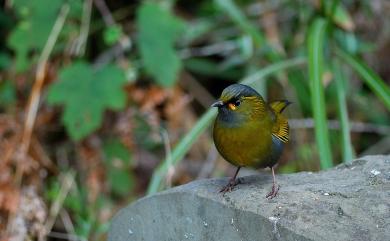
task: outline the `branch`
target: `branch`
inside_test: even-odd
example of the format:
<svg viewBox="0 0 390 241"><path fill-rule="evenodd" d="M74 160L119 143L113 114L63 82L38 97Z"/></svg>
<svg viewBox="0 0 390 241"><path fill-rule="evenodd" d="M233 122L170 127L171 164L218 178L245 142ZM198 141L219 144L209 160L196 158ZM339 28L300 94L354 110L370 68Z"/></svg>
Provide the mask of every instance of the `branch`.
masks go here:
<svg viewBox="0 0 390 241"><path fill-rule="evenodd" d="M84 55L90 26L91 13L92 7L92 0L85 0L84 2L82 19L81 20L81 24L79 37L77 38L74 51L75 55L81 56Z"/></svg>
<svg viewBox="0 0 390 241"><path fill-rule="evenodd" d="M104 0L94 0L95 5L98 9L101 14L106 25L109 26L115 25L115 21L111 13Z"/></svg>
<svg viewBox="0 0 390 241"><path fill-rule="evenodd" d="M41 90L44 82L45 76L46 67L49 57L58 38L59 34L62 29L67 16L69 11L69 4L64 4L61 9L60 13L54 25L47 41L41 54L39 58L35 79L36 79L31 92L30 99L27 112L25 121L23 134L21 147L22 153L26 153L30 145L31 137L39 105L41 94Z"/></svg>

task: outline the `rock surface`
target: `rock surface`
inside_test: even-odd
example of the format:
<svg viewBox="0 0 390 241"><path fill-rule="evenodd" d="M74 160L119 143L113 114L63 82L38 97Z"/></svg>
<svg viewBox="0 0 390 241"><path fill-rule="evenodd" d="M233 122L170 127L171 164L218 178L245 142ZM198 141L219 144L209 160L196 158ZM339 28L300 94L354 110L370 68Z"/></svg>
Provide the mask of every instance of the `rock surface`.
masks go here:
<svg viewBox="0 0 390 241"><path fill-rule="evenodd" d="M357 159L350 164L342 164L330 170L317 173L304 172L285 175L277 175L278 182L281 186L278 196L270 201L264 197L271 188L272 178L269 173L241 178L243 183L239 185L230 193L223 195L217 192L229 179L210 179L197 181L165 191L155 195L141 199L118 212L111 225L108 236L109 241L135 240L156 241L171 241L188 240L207 241L220 240L227 241L294 240L314 241L324 240L385 241L390 239L390 156L368 156Z"/></svg>

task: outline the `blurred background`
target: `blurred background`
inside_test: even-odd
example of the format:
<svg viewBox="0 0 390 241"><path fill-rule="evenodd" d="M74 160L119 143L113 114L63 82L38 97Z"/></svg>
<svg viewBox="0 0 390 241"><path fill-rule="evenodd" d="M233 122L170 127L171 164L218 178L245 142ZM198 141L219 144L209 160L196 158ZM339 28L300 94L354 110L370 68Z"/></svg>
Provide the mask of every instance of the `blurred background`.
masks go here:
<svg viewBox="0 0 390 241"><path fill-rule="evenodd" d="M208 108L226 86L238 82L250 84L268 100L288 99L294 103L285 112L290 121L291 140L284 152L277 172L319 171L364 155L390 153L390 14L390 2L386 0L309 0L159 0L154 1L56 0L1 0L0 19L0 240L105 240L110 219L118 209L143 196L197 179L232 175L235 168L221 158L214 147L210 130L217 111Z"/></svg>

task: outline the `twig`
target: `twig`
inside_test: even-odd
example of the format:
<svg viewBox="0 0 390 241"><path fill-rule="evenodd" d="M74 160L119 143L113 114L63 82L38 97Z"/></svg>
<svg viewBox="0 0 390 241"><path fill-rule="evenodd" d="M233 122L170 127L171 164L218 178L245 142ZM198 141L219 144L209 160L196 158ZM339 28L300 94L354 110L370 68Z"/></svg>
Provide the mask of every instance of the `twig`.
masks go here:
<svg viewBox="0 0 390 241"><path fill-rule="evenodd" d="M56 232L51 232L46 236L58 239L62 239L76 241L85 241L87 240L79 236L71 234Z"/></svg>
<svg viewBox="0 0 390 241"><path fill-rule="evenodd" d="M69 172L64 175L62 179L62 183L60 191L56 199L52 205L50 209L48 218L45 225L45 232L49 234L51 230L60 211L64 202L66 197L71 189L74 183L75 179L75 173L73 172Z"/></svg>
<svg viewBox="0 0 390 241"><path fill-rule="evenodd" d="M184 48L178 51L178 54L181 59L187 59L195 57L203 57L215 55L229 55L233 51L239 48L238 44L234 41L224 41L200 47L188 48ZM120 42L98 56L94 62L94 68L98 68L111 61L114 57L118 57L122 55L126 51L132 48L132 43L130 37L126 36L126 37L121 39Z"/></svg>
<svg viewBox="0 0 390 241"><path fill-rule="evenodd" d="M37 138L32 138L31 147L35 152L38 156L40 158L38 158L40 162L44 167L53 172L55 172L57 171L57 167L56 166L52 161Z"/></svg>
<svg viewBox="0 0 390 241"><path fill-rule="evenodd" d="M186 71L183 71L183 78L181 78L183 88L187 90L187 91L191 91L192 94L199 103L206 109L210 107L210 105L215 99L209 92L206 88L201 85L191 74Z"/></svg>
<svg viewBox="0 0 390 241"><path fill-rule="evenodd" d="M229 40L229 41L218 42L213 44L201 47L191 48L186 48L179 51L179 56L183 59L187 59L193 57L201 57L215 55L226 55L239 47L236 41Z"/></svg>
<svg viewBox="0 0 390 241"><path fill-rule="evenodd" d="M98 9L101 14L106 25L109 26L115 25L115 21L113 17L104 0L94 0L95 5Z"/></svg>
<svg viewBox="0 0 390 241"><path fill-rule="evenodd" d="M120 57L118 58L123 59L125 58L123 53L128 50L132 48L132 44L131 40L129 36L122 36L117 44L115 45L107 51L100 55L95 62L94 65L95 68L98 68L103 65L111 61L113 57ZM110 27L116 25L116 23L111 13L104 0L94 0L95 5L101 14L106 25L106 26Z"/></svg>
<svg viewBox="0 0 390 241"><path fill-rule="evenodd" d="M89 32L91 14L92 6L92 0L84 0L83 13L81 21L81 25L79 37L77 38L76 43L75 49L74 51L76 55L80 56L84 55L86 47L86 44Z"/></svg>
<svg viewBox="0 0 390 241"><path fill-rule="evenodd" d="M50 55L56 42L60 32L63 26L69 11L69 4L64 4L61 9L60 13L54 25L47 41L41 54L39 58L36 74L35 82L33 86L31 94L24 126L24 129L21 146L22 153L26 153L29 147L32 133L37 114L41 94L41 90L44 82L46 66Z"/></svg>
<svg viewBox="0 0 390 241"><path fill-rule="evenodd" d="M32 134L37 114L41 94L41 90L44 82L45 76L46 64L56 42L60 32L63 26L69 11L69 4L64 4L61 8L60 14L59 15L55 22L48 39L41 54L39 58L38 63L35 79L35 82L32 89L28 105L27 110L24 126L20 148L17 154L17 160L24 160L29 148ZM22 164L18 164L16 168L15 177L14 177L16 185L21 185L23 174ZM8 219L8 224L14 223L12 221L15 217L15 215L11 214ZM7 225L7 232L10 232L12 228L12 225Z"/></svg>
<svg viewBox="0 0 390 241"><path fill-rule="evenodd" d="M126 36L123 36L119 41L119 42L98 56L94 62L93 67L96 69L108 63L114 58L123 57L124 52L128 51L132 48L132 43L130 37Z"/></svg>
<svg viewBox="0 0 390 241"><path fill-rule="evenodd" d="M69 214L64 208L62 211L61 209L60 215L61 219L68 234L74 235L75 233L75 229Z"/></svg>
<svg viewBox="0 0 390 241"><path fill-rule="evenodd" d="M351 121L350 124L350 130L353 132L362 132L375 133L385 135L389 135L390 133L390 127L388 126L369 123L359 122L355 121ZM289 119L289 126L293 129L314 128L314 120L311 118L307 118L305 119ZM329 130L330 129L340 129L340 122L337 120L328 120L327 122Z"/></svg>

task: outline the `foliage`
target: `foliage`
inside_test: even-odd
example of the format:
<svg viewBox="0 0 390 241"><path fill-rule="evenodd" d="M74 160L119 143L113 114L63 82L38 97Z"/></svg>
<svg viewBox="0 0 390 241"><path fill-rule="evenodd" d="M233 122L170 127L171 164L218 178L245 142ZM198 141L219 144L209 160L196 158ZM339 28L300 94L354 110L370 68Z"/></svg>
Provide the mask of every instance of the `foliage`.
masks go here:
<svg viewBox="0 0 390 241"><path fill-rule="evenodd" d="M338 53L343 60L347 63L351 65L351 66L361 77L367 84L376 94L385 103L386 107L390 110L390 87L384 83L382 79L371 69L363 62L357 58L339 49Z"/></svg>
<svg viewBox="0 0 390 241"><path fill-rule="evenodd" d="M16 99L15 87L14 87L12 82L6 80L0 83L0 106L3 107L11 106L15 101Z"/></svg>
<svg viewBox="0 0 390 241"><path fill-rule="evenodd" d="M46 202L44 230L47 235L64 232L79 240L104 240L110 218L119 207L139 197L198 178L227 175L230 165L215 156L209 128L217 112L208 106L219 96L222 89L231 83L240 82L253 86L269 100L288 99L293 102L286 114L290 121L291 139L280 161L281 172L314 171L328 168L374 149L374 153L388 153L390 145L376 144L385 141L390 132L390 96L388 64L390 34L383 27L389 19L386 1L364 2L355 0L341 1L264 1L244 0L176 1L32 0L7 1L0 11L0 115L0 146L2 170L0 174L0 219L12 221L12 217L21 217L18 200L31 185L39 198L32 203ZM5 239L11 239L8 222L0 222L0 230L7 230ZM46 47L54 32L59 33L52 50ZM25 238L38 240L38 234L29 230ZM70 11L64 16L59 14L64 7ZM24 223L34 225L34 221L25 217ZM66 23L62 26L54 25L60 19ZM42 55L49 57L47 63Z"/></svg>
<svg viewBox="0 0 390 241"><path fill-rule="evenodd" d="M130 151L118 140L109 140L104 144L105 164L106 168L108 177L108 181L113 193L117 195L124 196L128 195L132 191L134 187L134 178L129 171L128 168L132 161Z"/></svg>
<svg viewBox="0 0 390 241"><path fill-rule="evenodd" d="M103 111L107 109L119 110L124 108L126 99L124 91L122 88L126 81L123 72L118 67L108 65L103 68L94 71L93 68L84 62L76 62L62 69L59 74L59 81L55 83L50 87L48 95L48 104L60 104L64 105L64 111L62 119L71 138L75 140L80 140L101 126Z"/></svg>
<svg viewBox="0 0 390 241"><path fill-rule="evenodd" d="M327 126L326 110L324 94L324 90L322 82L324 63L323 54L323 50L325 47L325 34L328 23L325 19L319 18L313 21L308 33L308 66L311 90L311 95L312 109L315 122L316 139L321 161L321 168L326 169L332 167L333 164L329 142L329 136Z"/></svg>
<svg viewBox="0 0 390 241"><path fill-rule="evenodd" d="M137 13L137 22L139 33L138 42L143 63L147 72L156 80L158 84L168 87L173 86L176 80L178 72L181 67L181 62L174 48L174 42L182 31L184 26L182 21L172 15L158 4L144 3L139 9ZM157 18L154 16L160 16Z"/></svg>
<svg viewBox="0 0 390 241"><path fill-rule="evenodd" d="M35 53L41 52L48 38L59 11L64 2L63 0L39 0L35 1L21 0L14 0L14 6L16 13L20 16L20 20L7 39L8 46L15 51L16 63L16 71L25 71L30 66L31 62L28 57L32 51ZM72 12L75 15L79 13L80 5L80 1L70 1ZM68 34L72 33L69 31L74 31L76 26L71 23L67 25Z"/></svg>
<svg viewBox="0 0 390 241"><path fill-rule="evenodd" d="M353 148L351 141L350 132L350 126L348 117L347 102L346 93L347 91L345 75L342 71L339 60L335 59L332 64L333 71L335 75L338 109L339 116L341 128L342 141L343 161L347 163L351 161L354 157Z"/></svg>
<svg viewBox="0 0 390 241"><path fill-rule="evenodd" d="M103 36L104 40L107 45L112 45L118 42L123 33L121 27L116 25L115 26L111 26L105 29Z"/></svg>

